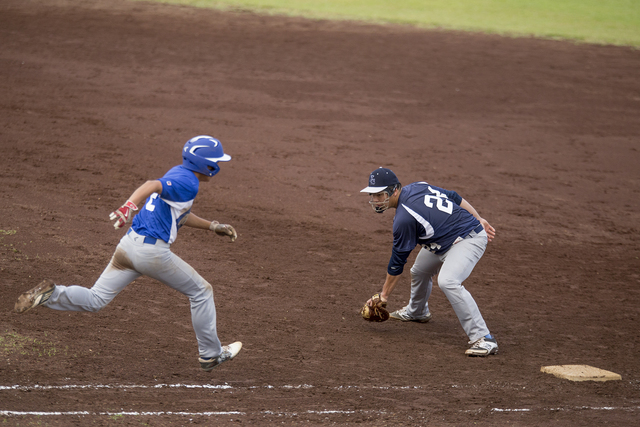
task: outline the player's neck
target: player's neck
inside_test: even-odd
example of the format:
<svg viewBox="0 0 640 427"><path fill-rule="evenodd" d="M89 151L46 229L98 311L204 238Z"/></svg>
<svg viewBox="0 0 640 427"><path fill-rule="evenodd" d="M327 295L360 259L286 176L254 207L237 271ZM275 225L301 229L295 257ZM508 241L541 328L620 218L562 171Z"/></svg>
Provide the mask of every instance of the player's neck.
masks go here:
<svg viewBox="0 0 640 427"><path fill-rule="evenodd" d="M396 190L392 196L390 197L389 204L389 208L397 208L398 204L399 197L402 190L402 188L401 188L397 190Z"/></svg>
<svg viewBox="0 0 640 427"><path fill-rule="evenodd" d="M209 181L211 177L208 176L198 172L192 171L196 177L197 177L200 182L207 182Z"/></svg>

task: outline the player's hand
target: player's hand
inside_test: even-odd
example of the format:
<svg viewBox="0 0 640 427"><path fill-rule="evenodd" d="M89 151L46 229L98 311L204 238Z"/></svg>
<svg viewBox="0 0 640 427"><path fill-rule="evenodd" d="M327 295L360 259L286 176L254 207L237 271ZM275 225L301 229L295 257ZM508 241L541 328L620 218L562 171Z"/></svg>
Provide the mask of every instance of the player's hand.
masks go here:
<svg viewBox="0 0 640 427"><path fill-rule="evenodd" d="M388 320L390 316L389 312L386 308L387 305L386 300L384 302L379 294L376 294L370 298L365 305L361 308L360 313L365 320L372 322L382 322Z"/></svg>
<svg viewBox="0 0 640 427"><path fill-rule="evenodd" d="M114 224L114 229L119 229L123 227L126 223L130 222L133 215L132 212L138 211L138 207L132 202L129 199L125 204L113 212L109 216L110 220L117 220Z"/></svg>
<svg viewBox="0 0 640 427"><path fill-rule="evenodd" d="M387 298L385 298L380 294L376 294L366 302L366 305L372 307L379 301L386 305L387 301ZM375 302L374 300L375 297Z"/></svg>
<svg viewBox="0 0 640 427"><path fill-rule="evenodd" d="M212 230L217 234L223 236L229 236L232 243L237 239L237 233L235 229L231 225L225 224L221 224L216 222L212 222L210 228Z"/></svg>
<svg viewBox="0 0 640 427"><path fill-rule="evenodd" d="M488 237L488 242L491 242L495 236L496 233L494 228L483 218L481 218L480 221L486 232Z"/></svg>

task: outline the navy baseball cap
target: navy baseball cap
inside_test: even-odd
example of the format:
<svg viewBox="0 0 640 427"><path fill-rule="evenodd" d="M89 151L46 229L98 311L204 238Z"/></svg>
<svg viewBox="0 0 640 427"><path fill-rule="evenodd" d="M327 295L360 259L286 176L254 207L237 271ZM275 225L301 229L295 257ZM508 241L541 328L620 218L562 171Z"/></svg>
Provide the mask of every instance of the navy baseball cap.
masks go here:
<svg viewBox="0 0 640 427"><path fill-rule="evenodd" d="M381 167L371 172L369 179L369 186L360 191L366 193L378 193L386 189L387 187L395 185L400 183L393 171L386 168Z"/></svg>

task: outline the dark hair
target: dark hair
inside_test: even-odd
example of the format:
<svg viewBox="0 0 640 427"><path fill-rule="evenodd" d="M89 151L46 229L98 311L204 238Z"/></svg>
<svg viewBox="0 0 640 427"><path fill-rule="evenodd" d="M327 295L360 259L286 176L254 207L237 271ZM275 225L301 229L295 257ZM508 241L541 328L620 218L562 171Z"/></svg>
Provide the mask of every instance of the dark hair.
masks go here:
<svg viewBox="0 0 640 427"><path fill-rule="evenodd" d="M387 193L389 197L392 195L395 190L402 188L402 187L401 183L396 183L398 184L391 185L386 188L386 189L382 191Z"/></svg>

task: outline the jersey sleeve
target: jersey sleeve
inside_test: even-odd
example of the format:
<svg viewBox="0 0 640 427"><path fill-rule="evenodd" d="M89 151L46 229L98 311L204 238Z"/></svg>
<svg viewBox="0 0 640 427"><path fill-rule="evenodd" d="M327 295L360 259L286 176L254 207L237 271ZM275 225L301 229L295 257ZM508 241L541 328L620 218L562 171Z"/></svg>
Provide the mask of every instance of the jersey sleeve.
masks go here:
<svg viewBox="0 0 640 427"><path fill-rule="evenodd" d="M180 203L191 201L196 197L199 187L199 182L195 176L191 177L186 173L169 173L159 179L163 188L160 197L165 200Z"/></svg>
<svg viewBox="0 0 640 427"><path fill-rule="evenodd" d="M394 248L392 250L392 254L389 262L387 271L389 275L393 276L397 276L402 274L403 270L411 251L398 251Z"/></svg>
<svg viewBox="0 0 640 427"><path fill-rule="evenodd" d="M462 202L462 198L457 192L436 187L434 187L447 196L447 198L455 203L456 205L460 206L461 202Z"/></svg>

